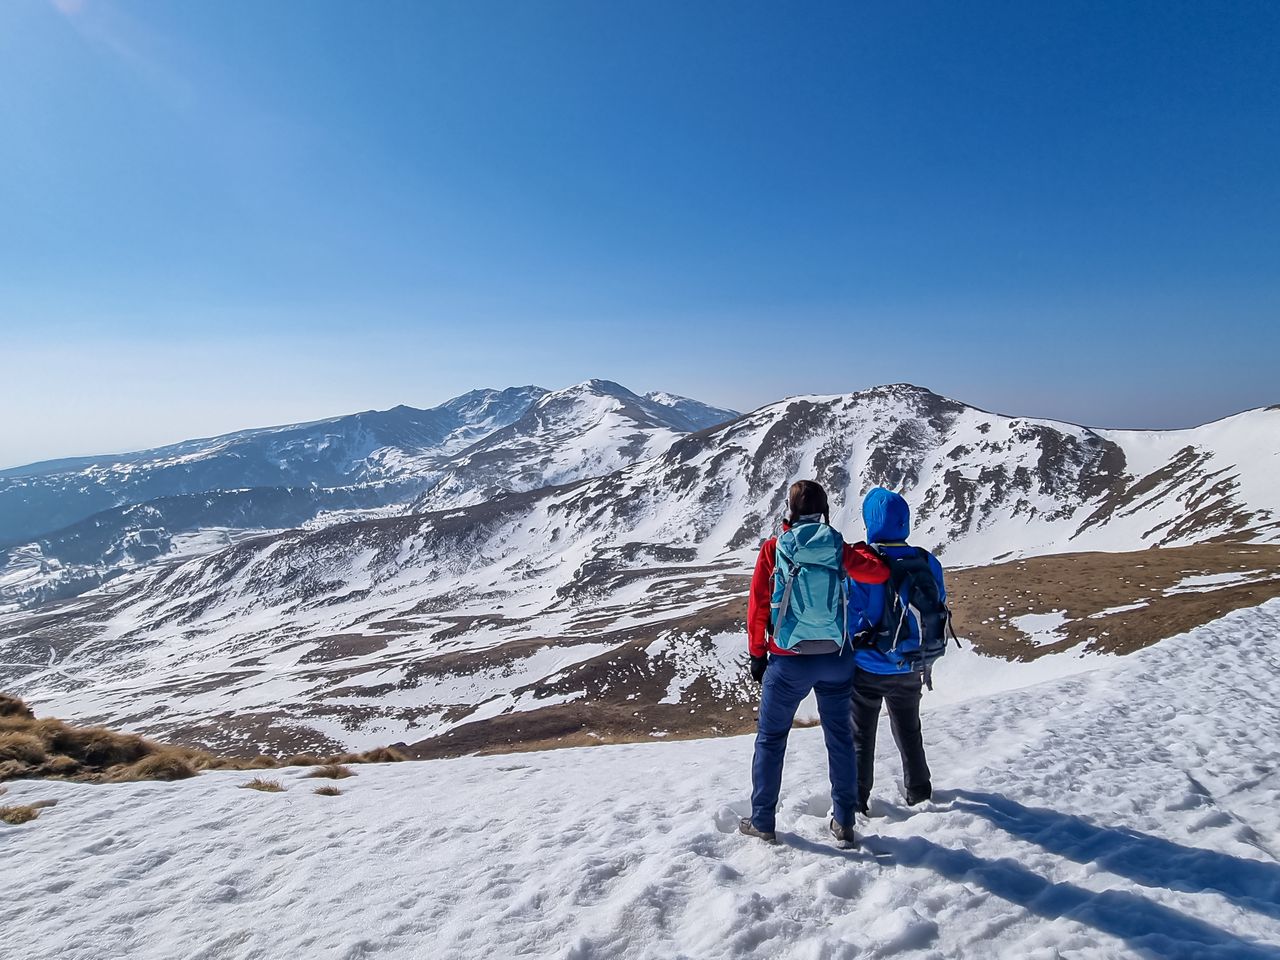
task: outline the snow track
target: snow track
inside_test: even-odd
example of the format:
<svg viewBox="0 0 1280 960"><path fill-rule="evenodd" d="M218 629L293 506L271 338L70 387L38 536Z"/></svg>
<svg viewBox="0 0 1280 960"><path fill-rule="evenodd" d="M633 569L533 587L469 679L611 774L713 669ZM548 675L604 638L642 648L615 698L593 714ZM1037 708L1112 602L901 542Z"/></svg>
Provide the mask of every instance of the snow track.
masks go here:
<svg viewBox="0 0 1280 960"><path fill-rule="evenodd" d="M828 800L820 733L795 730L779 816L782 846L772 848L735 834L737 817L747 809L750 738L633 745L359 768L335 799L316 796L301 771L285 771L282 795L238 789L251 773L217 773L175 785L13 784L4 802L58 799L34 824L0 829L0 958L47 958L513 957L606 958L1119 957L1280 958L1280 772L1280 601L1271 601L1085 673L929 711L925 726L937 797L926 809L909 810L895 801L896 754L883 728L872 813L860 851L839 851L824 836Z"/></svg>

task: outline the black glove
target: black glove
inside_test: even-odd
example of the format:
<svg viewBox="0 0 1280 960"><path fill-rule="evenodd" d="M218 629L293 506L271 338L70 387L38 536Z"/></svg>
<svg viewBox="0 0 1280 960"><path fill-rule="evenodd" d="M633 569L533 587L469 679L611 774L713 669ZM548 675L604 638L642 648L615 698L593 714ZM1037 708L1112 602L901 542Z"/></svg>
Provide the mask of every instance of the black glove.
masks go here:
<svg viewBox="0 0 1280 960"><path fill-rule="evenodd" d="M763 677L768 664L768 656L750 656L750 673L753 680L757 683L762 683Z"/></svg>

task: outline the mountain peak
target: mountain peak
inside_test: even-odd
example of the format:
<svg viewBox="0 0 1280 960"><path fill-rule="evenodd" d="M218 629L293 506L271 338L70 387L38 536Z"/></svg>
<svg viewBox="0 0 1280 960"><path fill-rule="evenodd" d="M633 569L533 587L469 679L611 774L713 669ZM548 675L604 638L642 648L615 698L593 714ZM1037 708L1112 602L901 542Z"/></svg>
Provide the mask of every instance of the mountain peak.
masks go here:
<svg viewBox="0 0 1280 960"><path fill-rule="evenodd" d="M711 406L696 400L663 391L654 391L641 395L614 381L598 378L592 378L544 395L536 406L541 410L578 405L583 402L596 403L602 398L615 401L615 410L646 428L661 427L680 433L692 433L736 419L740 414L735 411Z"/></svg>
<svg viewBox="0 0 1280 960"><path fill-rule="evenodd" d="M522 412L549 392L540 386L526 385L501 389L487 388L473 390L453 398L440 405L439 409L457 416L474 416L491 410L500 409L519 408Z"/></svg>
<svg viewBox="0 0 1280 960"><path fill-rule="evenodd" d="M414 503L414 509L424 512L475 503L498 492L520 492L539 486L552 486L591 476L603 476L634 462L656 456L681 437L735 418L737 414L670 394L638 395L615 381L592 378L544 394L521 417L465 449L443 468L442 478Z"/></svg>
<svg viewBox="0 0 1280 960"><path fill-rule="evenodd" d="M856 392L849 397L855 401L877 401L901 405L913 410L916 414L929 417L947 413L956 414L966 409L971 409L968 405L939 394L926 387L906 382L899 382L880 385Z"/></svg>
<svg viewBox="0 0 1280 960"><path fill-rule="evenodd" d="M552 392L558 395L571 395L590 394L607 396L630 400L639 396L617 382L605 379L591 378Z"/></svg>
<svg viewBox="0 0 1280 960"><path fill-rule="evenodd" d="M854 395L884 396L906 398L917 401L922 400L936 401L948 399L926 387L907 382L896 382L892 383L881 384L859 391Z"/></svg>

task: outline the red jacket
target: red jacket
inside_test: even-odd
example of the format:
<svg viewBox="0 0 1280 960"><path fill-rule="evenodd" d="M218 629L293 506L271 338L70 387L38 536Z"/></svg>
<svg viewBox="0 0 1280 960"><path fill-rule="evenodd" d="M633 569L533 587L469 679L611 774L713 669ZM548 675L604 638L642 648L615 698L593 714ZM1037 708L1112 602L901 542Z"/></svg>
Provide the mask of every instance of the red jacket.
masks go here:
<svg viewBox="0 0 1280 960"><path fill-rule="evenodd" d="M769 629L777 537L769 539L762 544L750 586L747 621L749 653L755 657L768 653L790 656L792 652L777 647L769 634ZM889 567L863 542L844 545L843 559L846 572L853 579L861 583L880 584L889 580ZM788 527L784 523L784 532Z"/></svg>

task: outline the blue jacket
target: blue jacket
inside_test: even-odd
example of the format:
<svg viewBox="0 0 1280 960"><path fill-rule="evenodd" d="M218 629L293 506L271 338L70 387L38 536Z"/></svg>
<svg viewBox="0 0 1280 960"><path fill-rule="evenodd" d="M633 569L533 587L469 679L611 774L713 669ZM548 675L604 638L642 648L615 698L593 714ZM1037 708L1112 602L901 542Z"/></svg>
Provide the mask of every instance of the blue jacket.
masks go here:
<svg viewBox="0 0 1280 960"><path fill-rule="evenodd" d="M917 550L906 543L910 530L910 512L908 504L901 496L878 486L868 493L863 504L863 516L867 531L867 542L888 556L904 555ZM852 635L875 626L881 621L886 605L889 587L885 585L870 585L849 581L849 628ZM858 648L855 655L857 668L876 674L900 674L910 672L911 666L896 654L891 655L876 649ZM908 614L899 649L905 651L918 650L920 642L919 626L914 616ZM930 555L929 564L938 585L941 598L946 599L943 570L936 558Z"/></svg>

